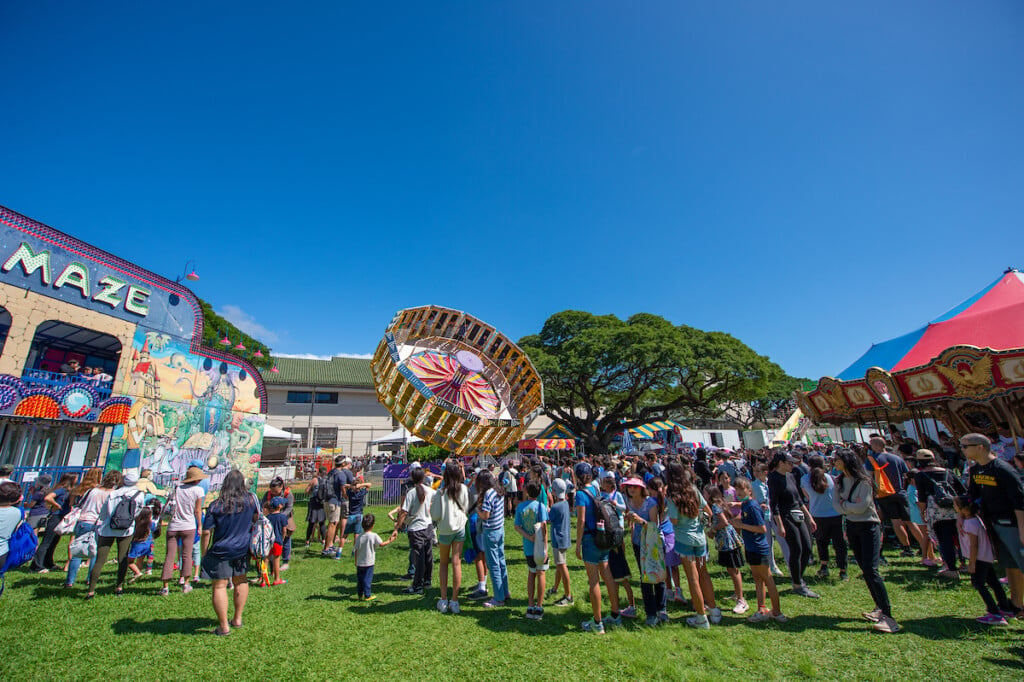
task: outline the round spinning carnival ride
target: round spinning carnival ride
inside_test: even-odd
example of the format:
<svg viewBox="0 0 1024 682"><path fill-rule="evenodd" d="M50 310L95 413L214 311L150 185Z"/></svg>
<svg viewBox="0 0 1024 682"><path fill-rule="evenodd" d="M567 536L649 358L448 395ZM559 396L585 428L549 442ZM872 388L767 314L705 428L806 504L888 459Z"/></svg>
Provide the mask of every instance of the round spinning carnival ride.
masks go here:
<svg viewBox="0 0 1024 682"><path fill-rule="evenodd" d="M437 306L423 306L399 311L390 322L372 360L371 366L378 399L407 430L426 441L459 455L501 453L517 442L529 424L543 408L543 389L541 380L529 358L517 345L493 327L464 312Z"/></svg>

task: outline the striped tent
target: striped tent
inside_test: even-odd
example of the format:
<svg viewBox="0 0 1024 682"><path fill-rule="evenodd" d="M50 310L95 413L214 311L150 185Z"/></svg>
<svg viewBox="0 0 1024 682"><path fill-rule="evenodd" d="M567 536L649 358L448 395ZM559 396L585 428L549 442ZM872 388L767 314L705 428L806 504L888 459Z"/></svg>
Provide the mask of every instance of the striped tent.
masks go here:
<svg viewBox="0 0 1024 682"><path fill-rule="evenodd" d="M664 431L671 431L676 428L684 431L686 427L676 422L668 420L669 421L661 421L653 422L629 429L630 434L635 438L646 439L654 439L657 432Z"/></svg>

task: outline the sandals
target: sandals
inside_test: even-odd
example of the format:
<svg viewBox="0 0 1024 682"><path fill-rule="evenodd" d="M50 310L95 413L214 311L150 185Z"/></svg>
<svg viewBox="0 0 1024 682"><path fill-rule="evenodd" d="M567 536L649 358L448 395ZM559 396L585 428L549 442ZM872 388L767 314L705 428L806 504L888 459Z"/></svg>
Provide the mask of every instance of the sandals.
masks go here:
<svg viewBox="0 0 1024 682"><path fill-rule="evenodd" d="M92 600L95 596L95 592L90 592L85 595L84 600L89 601L87 600Z"/></svg>
<svg viewBox="0 0 1024 682"><path fill-rule="evenodd" d="M226 631L221 631L218 626L213 632L214 635L221 636L227 636L231 634L231 632L230 628Z"/></svg>
<svg viewBox="0 0 1024 682"><path fill-rule="evenodd" d="M229 621L229 626L234 629L239 629L243 627L243 623L240 623L242 622L236 624L235 622Z"/></svg>

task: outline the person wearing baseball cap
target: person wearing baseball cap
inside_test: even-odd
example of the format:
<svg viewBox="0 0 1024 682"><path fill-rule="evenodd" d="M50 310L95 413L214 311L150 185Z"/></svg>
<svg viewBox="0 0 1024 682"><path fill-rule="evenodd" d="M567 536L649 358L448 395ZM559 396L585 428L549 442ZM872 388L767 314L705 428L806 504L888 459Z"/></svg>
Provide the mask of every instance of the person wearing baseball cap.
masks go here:
<svg viewBox="0 0 1024 682"><path fill-rule="evenodd" d="M577 492L576 497L577 531L576 556L585 563L593 619L583 622L581 627L585 631L603 635L606 625L622 625L619 610L618 593L608 565L609 550L598 548L593 537L597 531L601 493L593 478L593 469L587 462L578 462L574 468ZM601 588L599 583L603 580L606 586L611 604L611 613L607 619L602 618Z"/></svg>
<svg viewBox="0 0 1024 682"><path fill-rule="evenodd" d="M802 576L812 557L811 534L816 527L814 520L805 504L796 479L791 473L799 460L788 453L778 452L773 456L767 481L772 515L781 537L787 541L790 550L789 561L790 574L794 594L805 597L817 599L819 595L808 588Z"/></svg>
<svg viewBox="0 0 1024 682"><path fill-rule="evenodd" d="M967 493L958 477L936 463L934 451L928 449L918 449L914 454L917 469L913 476L917 495L916 501L922 517L928 520L938 542L939 552L945 567L938 575L943 578L958 579L956 546L957 538L957 512L953 509L951 498L941 506L936 496L940 489L945 493L957 496ZM936 566L934 559L925 558L920 562L926 566Z"/></svg>

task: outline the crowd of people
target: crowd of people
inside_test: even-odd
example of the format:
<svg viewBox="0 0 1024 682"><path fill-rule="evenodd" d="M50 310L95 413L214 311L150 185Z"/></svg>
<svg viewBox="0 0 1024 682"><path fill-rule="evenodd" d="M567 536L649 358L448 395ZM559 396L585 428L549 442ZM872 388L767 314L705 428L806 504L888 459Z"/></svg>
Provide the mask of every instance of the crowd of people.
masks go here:
<svg viewBox="0 0 1024 682"><path fill-rule="evenodd" d="M820 599L806 579L817 565L816 578L829 578L833 562L841 583L849 580L848 552L859 569L873 606L862 614L881 633L900 631L883 575L883 522L890 523L901 556L916 557L942 579L955 580L967 572L986 612L977 621L996 626L1024 617L1024 458L980 434L965 434L954 452L939 443L928 449L906 439L892 445L876 434L864 445L697 452L670 457L654 453L549 460L542 457L503 467L464 468L458 460L447 459L438 475L413 462L401 502L387 514L393 528L378 535L378 518L364 511L368 484L350 458L337 457L332 470L321 469L308 487L306 547L322 542L321 557L341 560L350 535L359 600L372 602L376 550L408 536L407 595L423 595L432 587L436 550L439 555L438 612L459 615L466 600L494 610L511 606L507 551L522 551L527 568L524 618L542 620L546 609L572 606L578 596L590 605L583 631L599 633L642 615L651 628L669 622L669 604L692 611L684 623L705 630L723 621L723 607L753 623L786 622L783 598ZM176 585L186 594L197 579L210 580L220 636L240 627L248 593L252 532L264 519L272 533L266 565L256 583L272 587L286 584L294 530L294 495L282 479L274 479L261 499L250 492L240 472L230 472L215 500L206 507L206 477L197 460L161 503L144 473L140 480L113 470L81 481L65 476L52 486L43 476L25 498L18 484L0 479L0 567L4 564L7 540L23 515L41 536L31 568L41 573L58 569L54 554L61 532L72 536L65 587L73 591L80 564L89 559L88 599L92 598L110 554L116 545L115 595L140 576L153 573L155 539L164 534L167 550L159 578L164 596ZM713 542L716 562L730 576L731 594L717 596L708 570ZM571 553L585 567L586 587L575 593L569 566ZM506 542L506 518L511 520L518 542ZM464 589L462 563L476 573ZM785 576L791 587L785 592L775 581Z"/></svg>

